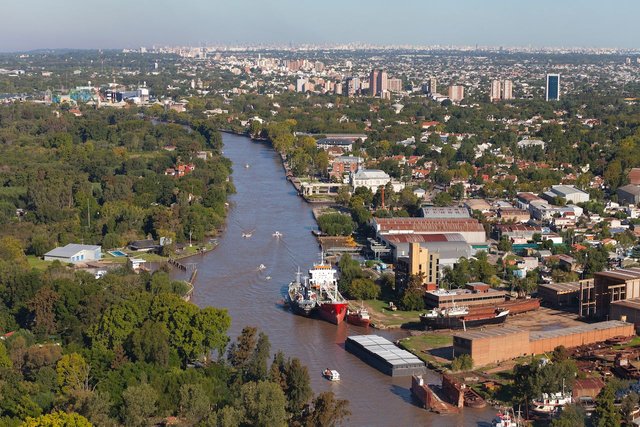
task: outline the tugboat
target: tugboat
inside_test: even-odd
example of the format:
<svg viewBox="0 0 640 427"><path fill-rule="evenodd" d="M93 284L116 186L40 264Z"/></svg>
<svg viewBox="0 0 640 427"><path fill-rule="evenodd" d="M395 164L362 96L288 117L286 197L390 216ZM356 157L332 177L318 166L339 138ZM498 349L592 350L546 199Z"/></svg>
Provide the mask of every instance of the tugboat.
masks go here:
<svg viewBox="0 0 640 427"><path fill-rule="evenodd" d="M320 264L316 264L309 271L310 278L309 281L311 288L318 292L318 314L325 320L336 325L342 323L345 318L348 304L346 299L338 292L337 275L337 271L329 265L324 263L322 255Z"/></svg>
<svg viewBox="0 0 640 427"><path fill-rule="evenodd" d="M322 373L323 376L330 381L339 381L340 379L340 375L338 371L327 368Z"/></svg>
<svg viewBox="0 0 640 427"><path fill-rule="evenodd" d="M296 279L289 284L287 296L289 305L292 311L297 314L308 317L312 315L317 310L317 292L311 289L308 283L308 279L306 277L304 284L300 280L301 273L300 273L299 268L296 274Z"/></svg>
<svg viewBox="0 0 640 427"><path fill-rule="evenodd" d="M492 421L492 427L520 427L523 425L519 417L516 417L511 414L512 410L507 409L504 411L499 412L496 416Z"/></svg>
<svg viewBox="0 0 640 427"><path fill-rule="evenodd" d="M347 314L346 316L347 322L357 326L368 327L370 323L370 316L367 309L362 307L354 311L350 310L347 310Z"/></svg>

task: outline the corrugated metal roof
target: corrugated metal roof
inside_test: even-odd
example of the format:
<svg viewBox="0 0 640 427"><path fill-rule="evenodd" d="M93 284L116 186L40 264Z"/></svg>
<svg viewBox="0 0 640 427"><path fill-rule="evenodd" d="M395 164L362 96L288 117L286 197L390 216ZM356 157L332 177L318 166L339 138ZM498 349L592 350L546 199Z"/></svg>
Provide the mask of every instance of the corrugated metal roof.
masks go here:
<svg viewBox="0 0 640 427"><path fill-rule="evenodd" d="M459 333L454 334L454 337L457 337L470 340L479 339L509 335L519 333L528 332L527 331L511 326L505 326L503 327L486 329L484 330L478 330L470 331Z"/></svg>
<svg viewBox="0 0 640 427"><path fill-rule="evenodd" d="M63 247L59 247L52 250L45 254L45 256L66 258L71 257L79 252L83 250L94 251L102 247L95 245L69 244L68 244Z"/></svg>
<svg viewBox="0 0 640 427"><path fill-rule="evenodd" d="M604 330L624 326L633 325L630 323L624 322L617 320L612 320L608 321L600 322L592 324L586 324L578 326L548 331L534 331L530 332L530 341L534 341L582 333L599 330Z"/></svg>
<svg viewBox="0 0 640 427"><path fill-rule="evenodd" d="M439 232L443 233L450 232L467 232L480 231L484 232L484 227L476 219L462 218L441 219L423 218L375 218L375 221L378 226L380 232L385 232L393 230L404 230L418 232Z"/></svg>
<svg viewBox="0 0 640 427"><path fill-rule="evenodd" d="M629 280L640 279L640 268L634 267L635 268L619 269L613 270L594 273L596 277L600 276L612 278L621 280L625 281Z"/></svg>
<svg viewBox="0 0 640 427"><path fill-rule="evenodd" d="M384 240L390 243L417 243L440 242L465 242L464 237L458 233L444 233L442 234L431 234L427 235L421 234L392 234L384 236Z"/></svg>

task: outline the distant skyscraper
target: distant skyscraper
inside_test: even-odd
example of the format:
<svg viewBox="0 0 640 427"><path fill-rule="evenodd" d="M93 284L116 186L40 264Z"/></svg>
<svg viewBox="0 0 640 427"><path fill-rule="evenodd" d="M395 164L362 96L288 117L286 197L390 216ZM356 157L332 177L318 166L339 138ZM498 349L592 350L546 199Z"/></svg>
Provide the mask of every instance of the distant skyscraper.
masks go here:
<svg viewBox="0 0 640 427"><path fill-rule="evenodd" d="M492 80L491 84L490 93L490 100L491 102L498 101L501 99L501 81L499 80Z"/></svg>
<svg viewBox="0 0 640 427"><path fill-rule="evenodd" d="M503 84L502 95L502 99L505 100L512 100L513 98L513 84L511 80L504 80Z"/></svg>
<svg viewBox="0 0 640 427"><path fill-rule="evenodd" d="M388 75L386 71L382 70L378 75L378 91L380 92L384 92L388 90Z"/></svg>
<svg viewBox="0 0 640 427"><path fill-rule="evenodd" d="M546 101L558 101L560 98L560 74L547 74L546 79Z"/></svg>
<svg viewBox="0 0 640 427"><path fill-rule="evenodd" d="M448 91L448 96L451 101L456 102L462 101L464 98L464 86L460 85L450 85Z"/></svg>
<svg viewBox="0 0 640 427"><path fill-rule="evenodd" d="M377 69L373 69L370 74L369 83L369 88L372 96L376 96L377 95L379 91L378 86L378 82L379 70Z"/></svg>
<svg viewBox="0 0 640 427"><path fill-rule="evenodd" d="M429 80L428 84L429 86L429 94L433 95L433 94L437 93L437 79L434 77L430 77Z"/></svg>
<svg viewBox="0 0 640 427"><path fill-rule="evenodd" d="M345 87L343 88L343 92L344 92L349 96L353 96L360 91L360 85L359 78L357 77L348 77L345 81Z"/></svg>

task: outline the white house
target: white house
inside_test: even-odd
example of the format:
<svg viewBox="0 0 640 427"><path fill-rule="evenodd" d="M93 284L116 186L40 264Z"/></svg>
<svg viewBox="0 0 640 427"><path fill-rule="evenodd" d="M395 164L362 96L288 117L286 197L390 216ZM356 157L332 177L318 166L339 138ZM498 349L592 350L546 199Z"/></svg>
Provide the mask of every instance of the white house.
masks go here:
<svg viewBox="0 0 640 427"><path fill-rule="evenodd" d="M74 263L99 260L101 259L101 246L76 244L68 244L63 247L58 247L50 251L44 255L44 261L53 261L58 260L64 263Z"/></svg>
<svg viewBox="0 0 640 427"><path fill-rule="evenodd" d="M385 185L391 181L395 192L404 189L404 184L396 182L392 182L391 177L385 172L381 170L371 169L360 169L350 175L351 186L353 190L359 187L365 187L370 189L375 194L380 186L387 186Z"/></svg>

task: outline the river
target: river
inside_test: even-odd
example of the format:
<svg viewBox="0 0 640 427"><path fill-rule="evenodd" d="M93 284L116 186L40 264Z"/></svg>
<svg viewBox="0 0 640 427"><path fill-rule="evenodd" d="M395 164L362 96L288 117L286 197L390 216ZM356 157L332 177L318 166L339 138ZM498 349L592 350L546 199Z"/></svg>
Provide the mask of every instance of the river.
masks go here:
<svg viewBox="0 0 640 427"><path fill-rule="evenodd" d="M245 325L256 326L269 335L273 352L280 349L290 357L298 357L309 369L313 389L316 393L331 390L340 398L349 400L352 414L346 424L360 426L398 426L419 425L442 426L488 426L496 411L490 408L482 410L465 409L461 415L444 417L432 414L412 404L410 390L410 377L392 378L381 373L343 349L346 336L367 333L379 334L393 340L406 335L404 331L380 331L344 324L337 326L321 321L294 315L283 307L283 293L298 267L305 272L319 257L319 246L311 232L316 226L310 205L297 196L295 189L286 179L279 156L266 144L253 142L246 137L223 134L224 153L234 164L233 181L238 192L229 198L230 208L227 227L215 250L201 257L194 257L189 261L198 263L198 276L192 301L201 307L208 306L227 308L232 318L231 335L234 340ZM321 371L328 367L341 372L341 381L333 383L321 378ZM426 379L431 382L439 377L430 371ZM253 230L252 238L244 238L241 233ZM271 235L278 230L284 235L280 240ZM260 263L267 267L260 271Z"/></svg>

